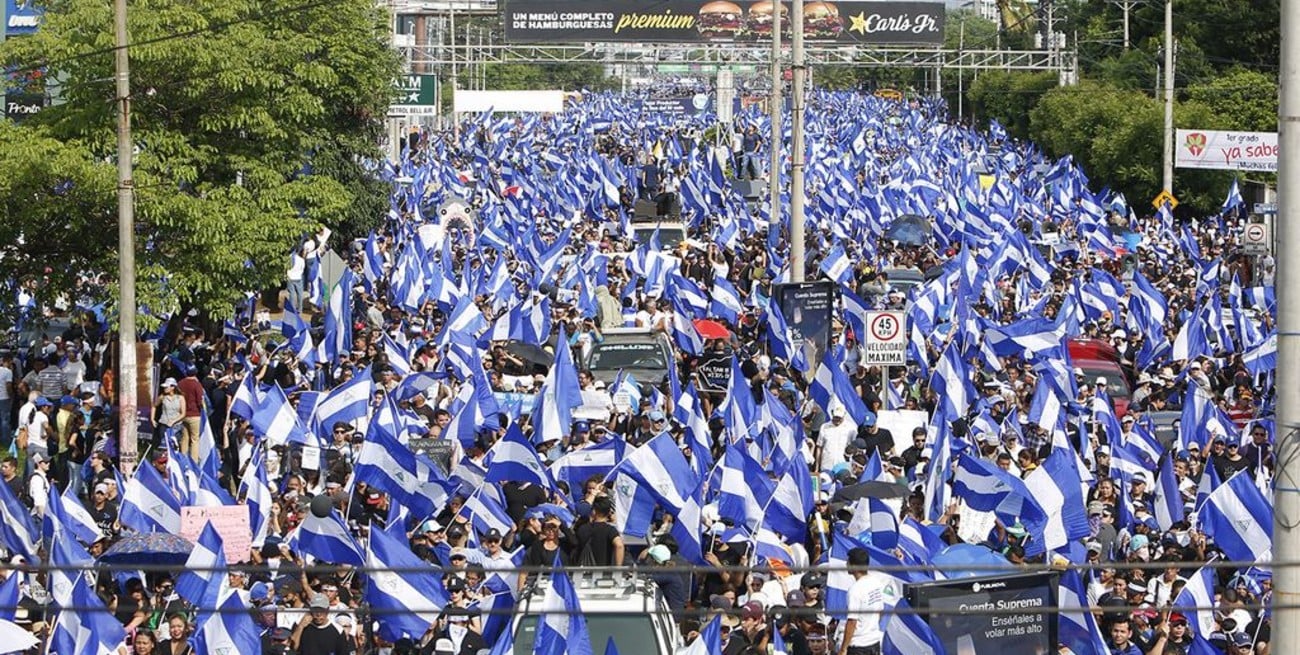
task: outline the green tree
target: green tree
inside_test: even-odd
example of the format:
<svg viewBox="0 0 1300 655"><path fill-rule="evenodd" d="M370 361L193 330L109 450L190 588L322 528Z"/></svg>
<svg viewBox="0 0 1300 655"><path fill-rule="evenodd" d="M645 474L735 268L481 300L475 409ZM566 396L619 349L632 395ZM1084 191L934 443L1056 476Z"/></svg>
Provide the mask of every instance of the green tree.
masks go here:
<svg viewBox="0 0 1300 655"><path fill-rule="evenodd" d="M129 21L135 168L139 299L155 315L193 307L222 316L249 290L280 283L288 251L301 236L323 224L340 231L340 240L363 232L383 216L384 191L364 167L378 157L377 144L399 61L387 42L387 16L370 0L344 0L305 6L293 0L132 0ZM0 239L17 265L116 275L113 44L110 2L52 1L40 32L0 45L0 61L27 69L42 68L59 83L63 103L47 109L21 126L1 129ZM48 301L71 290L67 274L49 274L37 295ZM110 288L85 289L93 300L111 299Z"/></svg>
<svg viewBox="0 0 1300 655"><path fill-rule="evenodd" d="M968 97L975 116L982 122L996 120L1004 126L1010 136L1017 138L1028 138L1030 134L1030 112L1046 93L1057 87L1059 81L1055 72L1026 72L988 71L981 73L968 89Z"/></svg>
<svg viewBox="0 0 1300 655"><path fill-rule="evenodd" d="M1225 129L1272 132L1277 130L1278 104L1277 81L1276 75L1262 73L1238 67L1189 87L1186 94L1189 99L1215 108L1220 115Z"/></svg>
<svg viewBox="0 0 1300 655"><path fill-rule="evenodd" d="M1093 181L1122 191L1135 207L1142 207L1159 193L1162 183L1162 163L1163 109L1160 103L1141 92L1121 90L1093 81L1086 81L1077 86L1054 89L1046 94L1031 113L1031 136L1052 156L1073 155ZM1201 213L1216 211L1232 175L1206 171L1177 171L1174 193L1182 201ZM1208 129L1218 128L1220 120L1209 106L1196 102L1182 102L1175 106L1175 125L1195 125Z"/></svg>

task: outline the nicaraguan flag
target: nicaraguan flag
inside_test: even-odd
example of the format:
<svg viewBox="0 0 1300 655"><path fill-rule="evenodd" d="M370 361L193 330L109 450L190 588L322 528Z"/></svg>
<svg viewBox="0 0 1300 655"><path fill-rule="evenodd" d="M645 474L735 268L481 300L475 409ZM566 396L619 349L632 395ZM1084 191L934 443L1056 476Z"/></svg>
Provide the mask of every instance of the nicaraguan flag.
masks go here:
<svg viewBox="0 0 1300 655"><path fill-rule="evenodd" d="M1271 543L1273 528L1273 509L1269 501L1254 483L1251 471L1243 470L1234 475L1211 494L1199 513L1198 518L1205 533L1210 536L1230 561L1267 561L1271 559Z"/></svg>
<svg viewBox="0 0 1300 655"><path fill-rule="evenodd" d="M428 516L438 511L447 502L448 490L438 478L433 463L413 453L410 449L382 431L373 429L366 436L357 455L353 478L355 482L363 482L391 496L392 500L420 516Z"/></svg>
<svg viewBox="0 0 1300 655"><path fill-rule="evenodd" d="M953 480L953 494L965 500L970 507L979 511L993 511L1007 525L1020 521L1031 535L1043 534L1047 528L1048 516L1022 480L984 460L973 457L964 451L959 457ZM1033 555L1045 552L1045 545L1041 539L1027 542L1025 548L1027 554Z"/></svg>
<svg viewBox="0 0 1300 655"><path fill-rule="evenodd" d="M15 570L0 585L0 620L13 621L17 611L22 592L20 586L23 582L25 575Z"/></svg>
<svg viewBox="0 0 1300 655"><path fill-rule="evenodd" d="M225 577L226 561L221 538L210 522L205 524L194 549L190 553L184 569L176 579L175 588L176 593L201 609L216 607Z"/></svg>
<svg viewBox="0 0 1300 655"><path fill-rule="evenodd" d="M350 267L345 269L337 284L331 292L324 319L324 334L320 347L324 362L337 362L342 354L350 353L352 346L352 293L356 278Z"/></svg>
<svg viewBox="0 0 1300 655"><path fill-rule="evenodd" d="M700 526L699 479L670 434L662 433L630 453L616 467L610 476L623 473L636 483L639 489L647 492L674 517L672 532L679 545L679 553L689 562L703 562L703 552L699 534Z"/></svg>
<svg viewBox="0 0 1300 655"><path fill-rule="evenodd" d="M848 284L852 279L852 261L840 244L835 244L820 265L820 271L829 279L843 285Z"/></svg>
<svg viewBox="0 0 1300 655"><path fill-rule="evenodd" d="M882 646L882 655L945 655L946 651L940 639L920 615L908 612L911 608L905 599L900 599L892 608L898 613L889 613L884 620L884 635Z"/></svg>
<svg viewBox="0 0 1300 655"><path fill-rule="evenodd" d="M1169 530L1173 524L1185 519L1184 505L1178 484L1178 480L1174 473L1172 466L1173 456L1166 456L1161 458L1161 464L1154 486L1154 505L1152 511L1161 530Z"/></svg>
<svg viewBox="0 0 1300 655"><path fill-rule="evenodd" d="M367 415L369 402L374 386L370 368L368 367L347 381L331 390L315 407L314 414L317 437L326 440L331 433L336 422L350 423Z"/></svg>
<svg viewBox="0 0 1300 655"><path fill-rule="evenodd" d="M330 514L322 519L309 511L304 517L302 522L287 541L293 550L310 555L322 562L360 566L364 566L364 558L360 549L342 519L336 511L331 510Z"/></svg>
<svg viewBox="0 0 1300 655"><path fill-rule="evenodd" d="M1082 482L1073 452L1062 448L1054 448L1048 458L1043 461L1040 466L1024 478L1024 485L1050 518L1043 536L1045 549L1058 550L1066 547L1070 541L1089 536L1090 530L1082 489Z"/></svg>
<svg viewBox="0 0 1300 655"><path fill-rule="evenodd" d="M1194 634L1208 639L1216 626L1212 609L1216 606L1216 597L1214 592L1216 584L1216 569L1211 566L1204 566L1192 576L1172 603L1173 607L1185 615Z"/></svg>
<svg viewBox="0 0 1300 655"><path fill-rule="evenodd" d="M389 533L387 529L372 528L368 546L369 583L364 587L363 600L368 607L372 608L379 627L378 635L392 643L402 638L420 639L435 620L448 599L445 589L427 563L414 555L407 545L404 532L400 538Z"/></svg>
<svg viewBox="0 0 1300 655"><path fill-rule="evenodd" d="M4 519L0 527L0 536L6 548L13 553L21 554L30 562L40 562L37 553L39 548L40 534L33 522L31 515L21 501L16 498L7 484L0 484L0 518Z"/></svg>
<svg viewBox="0 0 1300 655"><path fill-rule="evenodd" d="M45 540L52 540L57 535L65 536L70 534L85 544L91 544L103 537L102 531L89 513L72 492L71 486L62 494L51 484L50 495L42 527Z"/></svg>
<svg viewBox="0 0 1300 655"><path fill-rule="evenodd" d="M125 639L126 634L121 623L107 610L84 573L77 575L71 590L69 602L63 605L70 608L59 612L49 646L48 652L82 655L113 655ZM251 619L245 611L245 615L251 623ZM259 651L250 649L250 653Z"/></svg>
<svg viewBox="0 0 1300 655"><path fill-rule="evenodd" d="M542 617L537 626L533 653L539 655L592 655L592 647L585 619L572 582L561 566L557 555L550 585L546 591L541 604Z"/></svg>
<svg viewBox="0 0 1300 655"><path fill-rule="evenodd" d="M256 434L260 436L272 446L281 446L290 442L313 445L320 445L315 438L310 438L301 424L294 408L278 385L270 385L267 391L252 416L251 424Z"/></svg>
<svg viewBox="0 0 1300 655"><path fill-rule="evenodd" d="M241 655L261 652L260 632L253 620L250 608L237 590L229 590L221 601L216 611L208 614L205 621L200 615L201 624L189 641L194 653L208 653L214 655Z"/></svg>
<svg viewBox="0 0 1300 655"><path fill-rule="evenodd" d="M606 476L623 457L626 442L619 439L610 439L593 446L589 446L568 452L556 460L550 467L550 472L556 481L565 481L571 489L576 490L589 478L595 475Z"/></svg>
<svg viewBox="0 0 1300 655"><path fill-rule="evenodd" d="M94 565L94 558L74 539L56 539L51 544L49 555L51 569L47 585L56 604L61 607L75 607L72 594L76 581L81 575L82 571Z"/></svg>
<svg viewBox="0 0 1300 655"><path fill-rule="evenodd" d="M153 532L157 531L180 534L180 502L166 481L151 465L144 465L137 468L135 475L126 483L119 515L120 523L139 532Z"/></svg>
<svg viewBox="0 0 1300 655"><path fill-rule="evenodd" d="M855 424L862 425L870 412L859 395L855 392L851 381L843 369L842 358L842 348L837 346L826 351L818 367L808 392L810 397L819 404L828 415L834 406L842 406Z"/></svg>
<svg viewBox="0 0 1300 655"><path fill-rule="evenodd" d="M1061 609L1058 627L1058 638L1062 646L1068 646L1072 652L1081 655L1109 655L1110 651L1097 623L1095 616L1087 609L1090 604L1084 584L1078 572L1072 569L1066 569L1061 575L1058 587L1058 603Z"/></svg>
<svg viewBox="0 0 1300 655"><path fill-rule="evenodd" d="M250 529L252 533L252 545L259 548L264 545L269 526L270 508L274 501L264 464L265 455L261 446L257 446L249 461L248 468L241 480L239 494L245 501L250 513Z"/></svg>
<svg viewBox="0 0 1300 655"><path fill-rule="evenodd" d="M720 465L721 475L718 503L719 515L734 520L736 524L746 526L751 532L757 530L761 524L766 507L775 489L775 485L759 462L752 457L736 442L727 447Z"/></svg>
<svg viewBox="0 0 1300 655"><path fill-rule="evenodd" d="M701 629L697 638L679 652L679 655L722 655L721 624L721 614L717 614Z"/></svg>
<svg viewBox="0 0 1300 655"><path fill-rule="evenodd" d="M490 449L486 463L487 473L485 481L490 483L511 482L530 482L546 489L552 489L554 485L536 450L523 435L517 424L513 423L507 429L506 434Z"/></svg>

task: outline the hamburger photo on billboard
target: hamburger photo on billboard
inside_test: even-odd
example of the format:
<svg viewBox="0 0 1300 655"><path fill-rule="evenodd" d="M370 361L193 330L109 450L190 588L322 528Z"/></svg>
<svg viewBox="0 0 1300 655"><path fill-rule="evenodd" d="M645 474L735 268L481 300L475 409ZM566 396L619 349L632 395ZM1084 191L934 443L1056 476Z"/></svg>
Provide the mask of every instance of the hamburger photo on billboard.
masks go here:
<svg viewBox="0 0 1300 655"><path fill-rule="evenodd" d="M791 34L791 21L789 15L789 8L783 4L772 0L760 0L749 7L746 17L745 26L745 33L747 38L759 40L764 40L772 38L774 19L774 14L776 7L780 7L782 31L783 36Z"/></svg>
<svg viewBox="0 0 1300 655"><path fill-rule="evenodd" d="M715 0L701 6L698 12L697 26L700 36L707 40L732 40L740 33L742 11L739 5L725 0Z"/></svg>
<svg viewBox="0 0 1300 655"><path fill-rule="evenodd" d="M805 38L816 39L838 39L843 30L843 25L836 5L829 2L815 1L804 4L803 17L803 31Z"/></svg>

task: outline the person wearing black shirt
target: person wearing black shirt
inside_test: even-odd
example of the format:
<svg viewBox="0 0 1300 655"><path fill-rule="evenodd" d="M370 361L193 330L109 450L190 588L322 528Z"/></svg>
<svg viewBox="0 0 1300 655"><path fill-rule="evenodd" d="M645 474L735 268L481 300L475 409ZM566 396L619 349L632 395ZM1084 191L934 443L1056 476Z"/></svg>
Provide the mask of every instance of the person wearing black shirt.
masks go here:
<svg viewBox="0 0 1300 655"><path fill-rule="evenodd" d="M577 543L575 559L580 566L622 566L624 558L624 543L618 530L612 523L612 517L614 510L613 500L608 496L598 496L592 503L592 516L591 521L578 527L576 531Z"/></svg>
<svg viewBox="0 0 1300 655"><path fill-rule="evenodd" d="M337 629L330 620L329 603L324 595L318 594L312 598L309 612L296 627L291 642L298 655L351 655L353 652L350 640Z"/></svg>
<svg viewBox="0 0 1300 655"><path fill-rule="evenodd" d="M568 546L572 541L572 535L566 534L559 518L551 514L547 514L543 518L541 524L542 531L540 536L526 551L523 565L525 569L536 570L532 567L555 567L558 558L559 565L566 567L572 564L567 551ZM534 572L519 576L519 589L523 589L531 579L538 574Z"/></svg>
<svg viewBox="0 0 1300 655"><path fill-rule="evenodd" d="M879 452L879 456L883 461L893 450L894 444L892 433L887 429L879 428L876 424L876 415L872 413L867 413L858 431L858 438L866 441L865 454L869 460L873 452Z"/></svg>
<svg viewBox="0 0 1300 655"><path fill-rule="evenodd" d="M904 468L910 479L918 464L925 447L927 436L926 429L923 425L913 429L912 438L912 446L904 450L901 454L904 464Z"/></svg>

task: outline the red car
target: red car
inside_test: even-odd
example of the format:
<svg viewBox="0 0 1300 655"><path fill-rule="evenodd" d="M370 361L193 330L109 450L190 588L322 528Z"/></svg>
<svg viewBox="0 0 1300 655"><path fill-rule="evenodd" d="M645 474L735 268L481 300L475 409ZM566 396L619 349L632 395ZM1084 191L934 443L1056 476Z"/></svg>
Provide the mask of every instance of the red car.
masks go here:
<svg viewBox="0 0 1300 655"><path fill-rule="evenodd" d="M1074 367L1082 371L1085 383L1094 386L1099 378L1105 378L1107 382L1107 393L1113 401L1117 417L1123 417L1127 412L1131 399L1134 379L1131 372L1121 362L1118 351L1107 341L1099 339L1072 338L1067 341L1067 348Z"/></svg>

